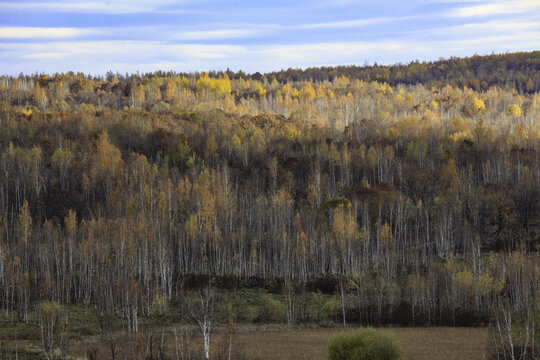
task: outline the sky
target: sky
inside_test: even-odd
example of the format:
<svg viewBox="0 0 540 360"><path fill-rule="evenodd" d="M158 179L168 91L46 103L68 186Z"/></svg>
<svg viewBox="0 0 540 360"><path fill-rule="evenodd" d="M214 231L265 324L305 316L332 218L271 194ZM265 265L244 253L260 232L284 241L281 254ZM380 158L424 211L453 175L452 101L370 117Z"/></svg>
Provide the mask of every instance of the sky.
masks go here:
<svg viewBox="0 0 540 360"><path fill-rule="evenodd" d="M540 50L540 0L473 0L467 1L445 0L381 0L275 1L203 0L69 0L0 0L0 74L75 72L103 75L108 71L124 73L149 72L158 70L184 72L232 69L251 73L316 66L408 63L415 60L427 61L456 56Z"/></svg>

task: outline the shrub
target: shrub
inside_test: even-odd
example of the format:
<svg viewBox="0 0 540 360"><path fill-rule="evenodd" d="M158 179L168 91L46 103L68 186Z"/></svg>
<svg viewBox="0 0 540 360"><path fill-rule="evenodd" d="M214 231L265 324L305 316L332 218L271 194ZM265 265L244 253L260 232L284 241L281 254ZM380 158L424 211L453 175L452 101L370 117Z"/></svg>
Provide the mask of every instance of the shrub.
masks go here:
<svg viewBox="0 0 540 360"><path fill-rule="evenodd" d="M361 328L353 332L342 332L335 334L329 339L328 352L328 360L396 360L404 358L403 352L400 345L395 338L393 333L386 331L376 330L372 328Z"/></svg>
<svg viewBox="0 0 540 360"><path fill-rule="evenodd" d="M337 299L333 298L332 298L325 303L322 308L321 311L323 318L330 320L339 321L339 317L341 316L341 309L342 305L341 304Z"/></svg>
<svg viewBox="0 0 540 360"><path fill-rule="evenodd" d="M285 316L285 305L278 300L276 300L267 295L262 297L260 306L259 311L259 315L257 320L261 322L279 322L284 320Z"/></svg>
<svg viewBox="0 0 540 360"><path fill-rule="evenodd" d="M162 295L156 295L152 303L151 307L151 311L152 315L159 317L163 317L166 315L168 307L168 302L166 297Z"/></svg>
<svg viewBox="0 0 540 360"><path fill-rule="evenodd" d="M157 114L163 114L169 112L170 108L170 106L168 103L161 101L157 103L151 108L151 112Z"/></svg>

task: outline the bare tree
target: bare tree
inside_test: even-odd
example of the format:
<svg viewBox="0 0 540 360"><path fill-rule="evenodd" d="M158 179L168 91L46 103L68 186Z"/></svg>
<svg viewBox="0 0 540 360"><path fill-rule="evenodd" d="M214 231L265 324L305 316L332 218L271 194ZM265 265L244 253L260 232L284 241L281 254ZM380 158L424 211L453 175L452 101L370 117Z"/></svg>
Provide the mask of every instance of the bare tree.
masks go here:
<svg viewBox="0 0 540 360"><path fill-rule="evenodd" d="M200 289L197 294L188 298L186 302L186 319L190 322L195 324L200 328L203 338L205 359L210 360L210 336L212 332L217 326L222 325L223 321L218 310L219 304L215 290L209 283L204 288Z"/></svg>
<svg viewBox="0 0 540 360"><path fill-rule="evenodd" d="M179 335L176 328L174 329L175 347L175 360L191 360L193 357L191 351L191 349L189 345L191 340L191 332L185 326L180 329L180 333Z"/></svg>
<svg viewBox="0 0 540 360"><path fill-rule="evenodd" d="M539 304L535 304L520 311L516 311L512 309L512 305L507 301L501 301L493 307L493 321L491 331L491 335L494 346L493 347L494 354L496 359L526 360L531 359L538 359L540 355L540 347L538 343L538 331L535 316L538 317Z"/></svg>
<svg viewBox="0 0 540 360"><path fill-rule="evenodd" d="M64 320L65 314L62 306L56 302L43 302L39 308L39 322L40 326L42 347L47 360L55 360L61 358L61 350L65 343L65 324Z"/></svg>

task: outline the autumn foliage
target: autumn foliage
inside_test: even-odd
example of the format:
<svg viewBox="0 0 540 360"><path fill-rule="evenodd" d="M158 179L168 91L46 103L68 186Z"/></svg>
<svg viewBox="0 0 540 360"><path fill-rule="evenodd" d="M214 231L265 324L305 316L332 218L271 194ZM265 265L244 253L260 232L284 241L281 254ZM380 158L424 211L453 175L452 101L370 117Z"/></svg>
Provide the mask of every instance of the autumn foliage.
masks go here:
<svg viewBox="0 0 540 360"><path fill-rule="evenodd" d="M0 303L5 316L28 322L27 314L44 301L93 304L101 313L125 318L131 331L138 331L138 317L163 313L167 302L178 302L197 276L214 276L225 287L273 284L272 290L284 298L283 307L269 302L292 324L303 316L301 297L308 289L338 296L327 307L339 320L375 324L487 324L491 308L502 299L511 299L516 311L531 307L539 284L540 194L540 99L536 82L525 89L492 83L474 88L442 79L400 83L395 73L386 82L362 79L337 72L330 76L306 78L274 74L212 73L190 74L156 73L143 75L94 77L71 73L0 78ZM404 69L412 73L423 72L415 62ZM369 71L380 72L385 68L373 67Z"/></svg>

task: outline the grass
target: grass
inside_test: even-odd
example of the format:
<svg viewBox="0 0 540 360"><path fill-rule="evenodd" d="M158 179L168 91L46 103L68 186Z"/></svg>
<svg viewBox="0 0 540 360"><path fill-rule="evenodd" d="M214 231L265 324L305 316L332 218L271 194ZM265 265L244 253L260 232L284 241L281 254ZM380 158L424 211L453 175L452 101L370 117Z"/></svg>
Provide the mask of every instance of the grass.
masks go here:
<svg viewBox="0 0 540 360"><path fill-rule="evenodd" d="M263 360L322 360L327 358L327 349L328 339L335 333L344 330L340 328L328 328L285 330L279 326L239 326L238 331L235 336L235 348L241 349L248 359ZM425 327L427 328L385 328L396 334L397 339L401 344L406 354L418 360L438 359L451 360L471 360L484 359L488 340L488 332L486 328ZM98 348L103 356L108 356L109 345L95 336L89 343L83 335L79 340L71 343L70 350L74 355L84 356L88 348ZM115 335L119 353L130 353L136 342L134 335L121 332ZM18 340L19 359L38 359L41 357L26 349L34 349L40 344L36 341ZM195 331L191 343L197 353L201 350L200 335ZM174 347L171 335L172 327L166 327L167 338L166 344L169 351L173 351ZM212 347L215 351L222 337L218 332L213 335ZM158 343L161 330L157 328L151 331L154 341ZM8 353L14 354L14 342L7 342Z"/></svg>
<svg viewBox="0 0 540 360"><path fill-rule="evenodd" d="M12 314L15 321L6 320L4 316L0 316L0 359L39 360L44 358L41 349L41 331L39 325L39 314L35 311L30 311L28 323L18 320L20 316L16 313ZM69 318L68 333L71 338L80 339L101 333L99 317L95 310L94 306L90 306L85 310L84 305L78 304L69 307ZM117 323L121 320L112 319L112 322Z"/></svg>
<svg viewBox="0 0 540 360"><path fill-rule="evenodd" d="M238 298L235 311L242 313L234 340L249 359L293 359L297 360L310 359L326 359L328 339L333 334L344 329L338 328L319 328L286 330L284 325L270 324L250 324L260 311L257 307L263 298L280 300L280 296L263 290L257 291L241 291L241 297L236 293L223 293L224 297ZM419 328L389 328L400 342L407 355L412 355L418 360L430 359L469 360L485 358L489 332L483 328L421 327ZM96 347L106 355L110 345L103 343L101 337L100 318L93 306L89 306L86 313L83 304L70 306L69 321L70 350L83 357L88 347ZM13 354L16 347L19 359L41 359L40 355L35 353L40 347L40 332L36 313L31 312L28 324L18 321L13 323L0 316L0 339L4 353ZM141 330L147 334L151 333L157 342L161 329L165 330L167 347L170 351L174 349L172 330L179 326L172 317L166 321L140 317ZM114 331L114 337L119 346L119 352L130 353L136 341L134 334L125 334L125 320L111 318L104 326ZM200 334L195 330L192 345L199 351ZM218 342L221 336L218 331L214 336L213 343ZM322 301L327 301L330 297L325 295Z"/></svg>
<svg viewBox="0 0 540 360"><path fill-rule="evenodd" d="M68 328L70 332L85 335L95 335L100 333L100 324L99 317L95 310L94 306L89 306L86 311L83 304L69 306L69 323ZM39 321L39 314L34 310L29 312L29 319L28 323L18 320L19 317L17 313L14 314L15 321L6 320L4 316L0 316L0 336L10 338L16 337L21 338L32 339L39 338L40 334ZM115 323L120 320L112 319Z"/></svg>
<svg viewBox="0 0 540 360"><path fill-rule="evenodd" d="M442 359L447 360L476 360L485 358L488 336L487 328L462 328L440 327L430 327L428 328L389 328L400 342L407 355L411 355L420 360ZM250 356L259 360L275 359L290 360L327 359L327 344L330 336L341 329L304 329L284 331L239 333L236 341Z"/></svg>

